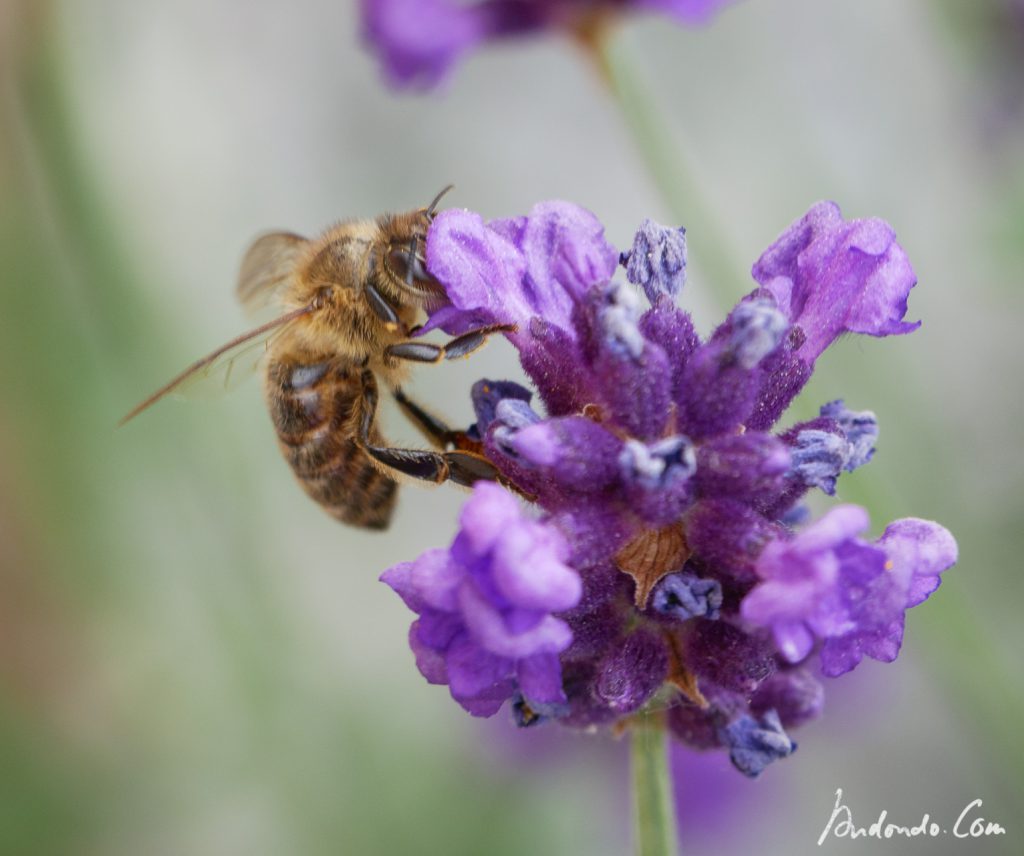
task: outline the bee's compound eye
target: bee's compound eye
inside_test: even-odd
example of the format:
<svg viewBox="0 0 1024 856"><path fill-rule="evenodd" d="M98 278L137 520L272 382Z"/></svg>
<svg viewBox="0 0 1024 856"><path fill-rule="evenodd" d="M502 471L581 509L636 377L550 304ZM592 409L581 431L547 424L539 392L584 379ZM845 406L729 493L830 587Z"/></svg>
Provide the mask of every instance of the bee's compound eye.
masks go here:
<svg viewBox="0 0 1024 856"><path fill-rule="evenodd" d="M416 283L432 283L432 279L425 269L424 259L418 254L415 240L406 246L395 246L389 252L389 265L392 271L397 278L409 285Z"/></svg>

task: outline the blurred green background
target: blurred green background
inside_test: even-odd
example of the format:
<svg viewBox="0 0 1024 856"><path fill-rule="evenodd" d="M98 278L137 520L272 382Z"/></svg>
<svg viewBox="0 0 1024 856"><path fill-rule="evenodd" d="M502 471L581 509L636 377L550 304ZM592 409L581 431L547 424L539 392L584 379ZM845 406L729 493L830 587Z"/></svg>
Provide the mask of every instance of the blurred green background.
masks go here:
<svg viewBox="0 0 1024 856"><path fill-rule="evenodd" d="M338 526L301 495L277 449L256 382L213 402L165 403L117 432L119 415L186 364L245 328L231 291L239 258L255 233L278 226L312 234L335 219L419 207L449 180L458 186L447 202L499 217L523 212L541 198L571 198L596 212L621 248L644 216L672 220L609 96L567 40L549 38L480 53L461 66L444 92L424 98L387 92L359 41L354 5L323 0L2 1L0 17L0 852L15 854L620 854L630 846L624 747L607 736L515 732L508 721L476 722L417 674L404 638L411 614L376 578L383 568L451 538L461 493L406 487L391 531L370 535ZM830 687L826 717L796 734L801 751L751 783L732 773L723 757L679 755L684 853L905 853L908 844L816 841L841 786L859 824L888 809L891 820L914 825L925 811L949 824L972 799L1010 834L973 842L942 838L914 845L926 853L1023 853L1024 695L1021 343L1024 248L1024 28L1012 25L1013 0L860 0L748 0L698 31L650 17L628 23L616 48L641 59L638 72L731 242L737 270L745 270L785 226L821 197L838 200L847 216L881 216L893 223L920 277L908 315L925 323L911 338L845 340L826 355L791 420L836 397L878 413L883 430L875 463L840 482L840 499L868 504L876 526L907 514L940 520L958 536L962 558L927 605L910 613L904 650L896 665L868 663ZM480 376L518 376L512 349L499 341L469 362L418 371L413 390L460 423L470 416L468 398L450 395ZM702 222L686 222L694 265L683 299L705 330L750 283L714 281L702 271ZM392 410L384 415L392 439L416 441Z"/></svg>

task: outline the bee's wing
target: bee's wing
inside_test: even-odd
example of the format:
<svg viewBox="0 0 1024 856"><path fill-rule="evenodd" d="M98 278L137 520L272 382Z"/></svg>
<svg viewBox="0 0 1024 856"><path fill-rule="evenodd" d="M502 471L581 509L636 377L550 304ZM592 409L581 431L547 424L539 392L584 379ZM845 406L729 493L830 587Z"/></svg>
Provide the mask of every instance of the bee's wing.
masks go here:
<svg viewBox="0 0 1024 856"><path fill-rule="evenodd" d="M287 282L294 271L299 257L306 243L306 239L296 234L288 232L271 232L263 235L256 239L246 252L241 265L235 294L248 313L254 314L269 304Z"/></svg>
<svg viewBox="0 0 1024 856"><path fill-rule="evenodd" d="M223 388L229 388L233 382L248 376L256 369L271 340L283 332L302 317L316 311L318 306L312 303L304 307L291 311L232 340L194 363L127 413L119 422L119 426L124 424L169 394L179 393L196 384L214 380Z"/></svg>

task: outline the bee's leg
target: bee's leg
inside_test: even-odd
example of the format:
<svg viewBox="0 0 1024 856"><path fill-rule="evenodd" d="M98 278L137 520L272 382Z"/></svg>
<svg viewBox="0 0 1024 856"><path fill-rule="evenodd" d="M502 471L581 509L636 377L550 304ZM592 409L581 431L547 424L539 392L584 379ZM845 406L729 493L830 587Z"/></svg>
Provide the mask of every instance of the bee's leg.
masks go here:
<svg viewBox="0 0 1024 856"><path fill-rule="evenodd" d="M374 314L391 330L397 330L402 327L402 323L395 309L372 283L365 283L364 290L367 301Z"/></svg>
<svg viewBox="0 0 1024 856"><path fill-rule="evenodd" d="M471 438L466 431L452 429L443 421L406 395L402 389L396 388L391 391L404 414L426 438L435 447L442 450L452 449L480 453L482 446L481 440Z"/></svg>
<svg viewBox="0 0 1024 856"><path fill-rule="evenodd" d="M498 480L498 473L493 464L481 455L466 451L439 452L378 446L371 441L370 434L378 402L378 394L375 378L370 370L363 370L361 380L363 397L359 433L359 443L370 456L386 467L414 478L440 483L450 480L458 484L468 486L479 480Z"/></svg>
<svg viewBox="0 0 1024 856"><path fill-rule="evenodd" d="M517 331L517 324L496 324L475 329L458 336L441 345L416 341L403 342L388 346L384 351L387 356L415 362L436 363L444 359L455 359L467 356L482 346L490 335L497 333L508 333Z"/></svg>
<svg viewBox="0 0 1024 856"><path fill-rule="evenodd" d="M402 411L432 445L442 450L458 445L458 439L462 432L453 431L447 424L411 399L399 388L395 388L391 392Z"/></svg>

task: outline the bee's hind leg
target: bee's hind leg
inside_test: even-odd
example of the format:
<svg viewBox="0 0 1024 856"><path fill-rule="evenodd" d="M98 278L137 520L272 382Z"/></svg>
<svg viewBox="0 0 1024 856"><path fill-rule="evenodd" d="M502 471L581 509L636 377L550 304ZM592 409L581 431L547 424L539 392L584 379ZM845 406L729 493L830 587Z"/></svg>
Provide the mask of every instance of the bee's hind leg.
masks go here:
<svg viewBox="0 0 1024 856"><path fill-rule="evenodd" d="M442 420L411 399L399 388L394 388L391 393L404 414L432 445L439 449L444 450L454 447L461 448L460 439L465 436L464 432L454 431Z"/></svg>
<svg viewBox="0 0 1024 856"><path fill-rule="evenodd" d="M378 402L378 394L375 378L370 370L364 370L361 377L362 389L362 410L359 428L359 443L372 458L389 469L411 477L440 484L449 480L467 487L480 480L498 480L498 472L494 465L480 454L460 450L445 452L396 448L376 445L371 441L370 435ZM443 425L417 406L418 411L437 429Z"/></svg>

